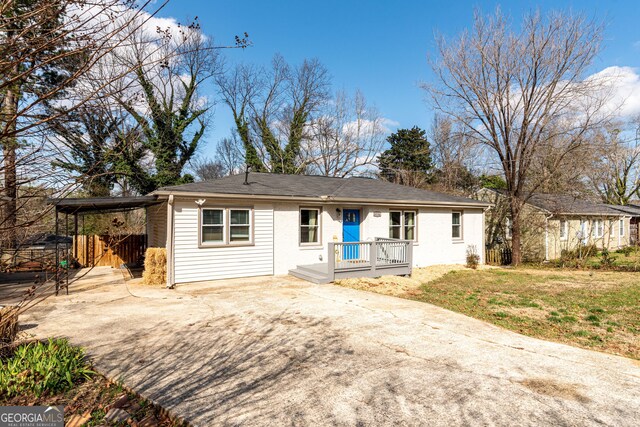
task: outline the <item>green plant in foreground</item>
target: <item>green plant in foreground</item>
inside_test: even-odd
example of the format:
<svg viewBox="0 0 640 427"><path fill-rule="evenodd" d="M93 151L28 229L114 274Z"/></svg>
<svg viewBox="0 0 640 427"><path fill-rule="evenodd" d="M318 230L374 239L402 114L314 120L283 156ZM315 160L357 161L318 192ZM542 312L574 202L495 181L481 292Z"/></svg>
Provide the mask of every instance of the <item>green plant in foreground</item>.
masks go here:
<svg viewBox="0 0 640 427"><path fill-rule="evenodd" d="M35 342L19 346L11 357L3 360L0 366L0 394L9 397L21 395L32 395L38 397L48 394L55 394L72 388L75 383L89 378L94 372L90 370L84 359L84 351L80 348L72 346L65 339L50 339L46 342Z"/></svg>

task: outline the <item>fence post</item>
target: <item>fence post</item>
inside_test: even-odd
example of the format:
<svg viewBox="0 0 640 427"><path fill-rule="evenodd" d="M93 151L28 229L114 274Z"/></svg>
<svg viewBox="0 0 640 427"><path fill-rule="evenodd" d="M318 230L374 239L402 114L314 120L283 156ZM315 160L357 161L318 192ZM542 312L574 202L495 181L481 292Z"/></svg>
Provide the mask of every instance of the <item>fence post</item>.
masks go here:
<svg viewBox="0 0 640 427"><path fill-rule="evenodd" d="M410 275L412 273L413 257L413 241L409 241L408 243L407 252L407 259L409 266L409 271Z"/></svg>
<svg viewBox="0 0 640 427"><path fill-rule="evenodd" d="M370 252L369 257L370 255L370 262L371 270L374 274L376 272L377 252L377 248L378 242L375 241L370 243Z"/></svg>
<svg viewBox="0 0 640 427"><path fill-rule="evenodd" d="M327 260L328 264L328 270L327 272L329 280L333 281L335 278L335 243L333 242L329 242L328 245L328 256Z"/></svg>

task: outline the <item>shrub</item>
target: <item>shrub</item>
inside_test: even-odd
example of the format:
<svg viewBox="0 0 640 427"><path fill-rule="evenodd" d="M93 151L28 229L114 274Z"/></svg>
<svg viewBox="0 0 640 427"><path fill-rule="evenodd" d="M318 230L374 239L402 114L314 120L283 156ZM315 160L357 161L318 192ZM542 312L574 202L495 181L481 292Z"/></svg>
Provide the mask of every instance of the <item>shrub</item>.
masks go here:
<svg viewBox="0 0 640 427"><path fill-rule="evenodd" d="M94 372L90 370L84 359L84 351L80 348L72 346L64 339L50 339L46 342L36 342L22 345L17 348L11 357L4 360L0 366L0 394L10 398L18 395L39 397L47 394L51 395L65 391L73 387L75 383L88 379Z"/></svg>
<svg viewBox="0 0 640 427"><path fill-rule="evenodd" d="M603 248L603 249L600 256L600 265L605 268L609 268L613 267L615 260L615 258L611 256L610 252L607 248Z"/></svg>
<svg viewBox="0 0 640 427"><path fill-rule="evenodd" d="M477 249L475 245L468 245L466 251L466 267L469 268L473 269L477 269L478 265L479 265L480 257L477 251Z"/></svg>

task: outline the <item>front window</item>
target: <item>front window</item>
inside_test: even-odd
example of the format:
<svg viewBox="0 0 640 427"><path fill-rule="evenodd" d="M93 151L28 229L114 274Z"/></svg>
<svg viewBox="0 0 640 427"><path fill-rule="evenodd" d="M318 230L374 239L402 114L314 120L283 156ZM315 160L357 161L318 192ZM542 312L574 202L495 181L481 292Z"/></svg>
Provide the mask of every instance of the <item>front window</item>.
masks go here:
<svg viewBox="0 0 640 427"><path fill-rule="evenodd" d="M406 240L417 240L416 225L417 213L414 211L390 211L389 216L389 237L393 239Z"/></svg>
<svg viewBox="0 0 640 427"><path fill-rule="evenodd" d="M560 220L560 239L563 240L567 240L568 236L568 224L567 220Z"/></svg>
<svg viewBox="0 0 640 427"><path fill-rule="evenodd" d="M620 219L619 222L619 236L621 236L621 237L625 235L624 219Z"/></svg>
<svg viewBox="0 0 640 427"><path fill-rule="evenodd" d="M300 210L300 244L311 244L320 242L319 232L320 230L320 209L316 208L304 208Z"/></svg>
<svg viewBox="0 0 640 427"><path fill-rule="evenodd" d="M224 243L224 209L203 209L202 212L202 235L201 233L203 243Z"/></svg>
<svg viewBox="0 0 640 427"><path fill-rule="evenodd" d="M603 225L603 221L599 219L598 220L594 220L592 223L593 230L592 230L594 238L599 238L603 237L604 231Z"/></svg>
<svg viewBox="0 0 640 427"><path fill-rule="evenodd" d="M395 239L402 239L402 211L391 211L390 214L389 237Z"/></svg>
<svg viewBox="0 0 640 427"><path fill-rule="evenodd" d="M409 240L415 240L416 216L416 212L410 211L404 211L404 239Z"/></svg>
<svg viewBox="0 0 640 427"><path fill-rule="evenodd" d="M460 212L453 212L452 215L452 238L455 239L462 239L462 213Z"/></svg>
<svg viewBox="0 0 640 427"><path fill-rule="evenodd" d="M231 209L229 216L229 242L248 242L251 240L250 231L251 227L250 226L251 217L249 209Z"/></svg>
<svg viewBox="0 0 640 427"><path fill-rule="evenodd" d="M615 224L614 220L609 220L609 235L610 237L614 237L615 235Z"/></svg>

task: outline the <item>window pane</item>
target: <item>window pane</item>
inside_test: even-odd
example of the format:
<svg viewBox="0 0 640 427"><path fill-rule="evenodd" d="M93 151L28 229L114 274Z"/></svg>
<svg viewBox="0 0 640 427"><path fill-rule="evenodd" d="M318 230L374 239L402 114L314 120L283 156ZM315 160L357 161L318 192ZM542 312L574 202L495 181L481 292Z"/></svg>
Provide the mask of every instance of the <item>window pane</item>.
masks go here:
<svg viewBox="0 0 640 427"><path fill-rule="evenodd" d="M405 212L404 215L404 224L408 226L412 226L415 225L415 212Z"/></svg>
<svg viewBox="0 0 640 427"><path fill-rule="evenodd" d="M415 231L415 227L413 226L406 226L405 229L405 239L408 240L415 240L415 235L414 237Z"/></svg>
<svg viewBox="0 0 640 427"><path fill-rule="evenodd" d="M401 228L398 226L390 226L389 231L389 237L395 239L400 239L401 237Z"/></svg>
<svg viewBox="0 0 640 427"><path fill-rule="evenodd" d="M202 242L223 242L223 226L202 226Z"/></svg>
<svg viewBox="0 0 640 427"><path fill-rule="evenodd" d="M390 212L390 225L393 226L397 226L401 225L401 212Z"/></svg>
<svg viewBox="0 0 640 427"><path fill-rule="evenodd" d="M317 243L319 240L318 226L303 226L300 231L301 243Z"/></svg>
<svg viewBox="0 0 640 427"><path fill-rule="evenodd" d="M461 229L460 225L453 225L452 228L452 237L455 238L461 238Z"/></svg>
<svg viewBox="0 0 640 427"><path fill-rule="evenodd" d="M219 225L223 224L223 210L215 209L205 209L201 212L203 213L203 225Z"/></svg>
<svg viewBox="0 0 640 427"><path fill-rule="evenodd" d="M230 224L233 225L239 224L240 225L249 225L249 221L250 211L248 210L231 210L230 213Z"/></svg>
<svg viewBox="0 0 640 427"><path fill-rule="evenodd" d="M301 225L309 225L313 226L318 225L318 217L319 211L314 209L313 210L307 209L302 209L301 212Z"/></svg>
<svg viewBox="0 0 640 427"><path fill-rule="evenodd" d="M230 241L250 241L250 226L239 226L235 225L230 227L230 238L229 236Z"/></svg>
<svg viewBox="0 0 640 427"><path fill-rule="evenodd" d="M459 212L455 212L453 213L452 214L452 224L455 225L460 225L461 214Z"/></svg>

